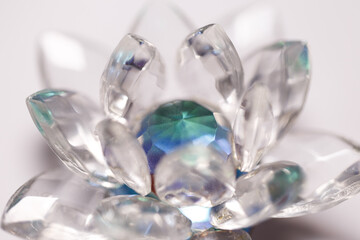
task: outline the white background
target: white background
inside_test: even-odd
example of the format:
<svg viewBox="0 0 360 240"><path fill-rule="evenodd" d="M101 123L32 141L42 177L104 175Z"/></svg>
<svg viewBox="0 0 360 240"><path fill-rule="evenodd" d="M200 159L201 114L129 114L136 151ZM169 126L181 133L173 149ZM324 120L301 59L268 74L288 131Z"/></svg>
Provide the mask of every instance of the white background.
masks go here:
<svg viewBox="0 0 360 240"><path fill-rule="evenodd" d="M42 0L22 1L18 0L6 1L1 0L0 5L0 81L1 85L0 104L0 187L0 209L3 209L7 201L18 187L34 175L45 169L55 161L33 123L25 106L25 98L32 93L43 88L38 72L35 47L36 39L40 32L52 29L61 30L103 42L114 47L128 28L129 22L132 21L145 0L129 1L92 1L84 0L72 1L68 0L56 1ZM281 12L285 36L289 38L307 40L310 46L313 63L313 78L306 107L298 120L299 125L330 130L360 142L360 79L359 75L360 65L360 1L354 0L315 0L275 0L270 2ZM275 220L263 224L257 229L254 239L295 240L330 240L360 240L360 195L328 211L311 216L288 220ZM229 1L221 0L182 0L178 4L193 20L198 27L215 21L229 11L242 4L239 0ZM0 239L5 240L16 239L1 230Z"/></svg>

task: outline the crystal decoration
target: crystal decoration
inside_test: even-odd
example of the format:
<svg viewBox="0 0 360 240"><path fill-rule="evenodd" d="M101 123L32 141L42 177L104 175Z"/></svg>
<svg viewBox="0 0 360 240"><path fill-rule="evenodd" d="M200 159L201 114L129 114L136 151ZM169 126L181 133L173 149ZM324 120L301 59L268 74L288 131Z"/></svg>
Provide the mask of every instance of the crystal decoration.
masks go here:
<svg viewBox="0 0 360 240"><path fill-rule="evenodd" d="M206 108L195 102L189 101L175 101L162 105L153 112L147 115L143 120L141 129L137 135L147 155L149 166L152 174L153 173L161 157L173 151L177 148L191 143L209 145L218 150L225 160L230 156L232 149L232 136L230 132L229 124L222 118L221 114L212 112Z"/></svg>
<svg viewBox="0 0 360 240"><path fill-rule="evenodd" d="M173 152L163 157L155 171L155 184L156 192L160 199L176 207L183 206L198 206L209 207L217 205L231 198L234 192L235 178L235 169L231 161L224 162L223 158L215 149L201 145L190 145Z"/></svg>
<svg viewBox="0 0 360 240"><path fill-rule="evenodd" d="M348 199L356 194L360 191L360 147L345 139L331 134L311 131L302 129L304 130L292 131L263 159L266 163L274 162L278 159L290 159L300 165L307 174L307 180L303 186L303 190L296 203L285 208L275 216L280 217L289 217L300 216L305 214L314 213L330 208ZM322 169L321 174L319 174L319 169Z"/></svg>
<svg viewBox="0 0 360 240"><path fill-rule="evenodd" d="M37 50L41 77L46 88L66 89L70 89L76 92L81 92L93 100L98 101L99 85L98 87L99 78L108 59L108 57L111 52L111 48L104 44L86 39L75 35L57 31L46 31L39 36L38 43L38 52ZM84 90L84 86L86 86L86 93Z"/></svg>
<svg viewBox="0 0 360 240"><path fill-rule="evenodd" d="M236 116L236 122L234 126L234 135L241 162L240 166L242 171L250 171L261 159L264 153L284 134L303 107L306 97L310 80L310 66L307 45L302 42L279 42L254 53L244 66L247 74L247 83L249 87ZM264 93L264 98L260 99L256 95L255 91Z"/></svg>
<svg viewBox="0 0 360 240"><path fill-rule="evenodd" d="M243 230L226 231L222 230L217 230L211 229L206 231L195 234L192 236L191 240L251 240L251 238L248 233Z"/></svg>
<svg viewBox="0 0 360 240"><path fill-rule="evenodd" d="M204 99L211 105L217 106L222 105L225 113L231 105L236 105L243 91L243 69L238 55L232 43L222 28L218 25L212 24L199 29L188 36L181 47L179 56L180 62L179 82L185 87L184 92L188 98L197 100Z"/></svg>
<svg viewBox="0 0 360 240"><path fill-rule="evenodd" d="M271 94L268 88L263 83L257 83L247 90L247 91L242 99L241 105L237 112L234 124L234 128L236 148L238 156L236 165L239 166L242 171L252 171L258 163L263 155L275 140L277 134L272 130L276 130L277 122L272 111L272 107L270 103L270 98Z"/></svg>
<svg viewBox="0 0 360 240"><path fill-rule="evenodd" d="M87 178L89 178L93 181L107 187L116 187L117 182L114 178L103 157L101 146L98 140L94 137L93 132L96 124L102 117L100 110L88 98L70 91L46 89L36 93L27 98L27 105L30 113L37 127L47 141L51 148L67 167Z"/></svg>
<svg viewBox="0 0 360 240"><path fill-rule="evenodd" d="M116 179L126 184L131 188L143 195L147 195L151 190L151 179L146 156L141 146L137 140L129 131L125 126L118 122L107 119L99 123L96 128L96 132L100 140L105 158Z"/></svg>
<svg viewBox="0 0 360 240"><path fill-rule="evenodd" d="M244 60L245 80L241 63L233 45L220 26L213 24L199 29L189 35L180 47L178 72L170 70L175 76L166 73L158 50L148 41L134 34L126 35L115 50L103 74L101 84L101 99L108 118L88 99L70 91L47 89L28 97L27 104L35 123L51 147L67 166L79 174L50 172L41 175L26 183L11 199L3 216L2 227L9 232L26 239L95 239L100 240L135 239L251 239L240 228L254 225L271 217L288 217L317 212L336 205L359 192L359 147L344 139L330 135L310 133L291 133L290 138L266 155L276 142L289 128L303 107L310 79L310 68L307 45L301 42L280 42L256 51ZM133 26L133 33L148 32L151 42L156 41L167 57L174 55L175 35L181 35L183 29L177 28L176 34L165 37L156 30L168 34L161 26L172 25L170 19L153 30L149 16L158 17L151 7L145 9ZM177 9L173 13L181 18L183 28L191 26ZM303 168L310 180L304 184ZM293 159L295 163L278 161ZM167 66L174 59L166 59ZM150 185L154 192L142 197L150 191ZM257 166L261 159L265 164Z"/></svg>
<svg viewBox="0 0 360 240"><path fill-rule="evenodd" d="M72 240L79 239L91 239L90 237L94 237L93 239L105 239L100 237L100 235L87 231L86 226L87 219L95 210L100 201L108 195L108 191L102 188L92 186L81 178L67 170L61 169L57 169L40 175L32 179L23 185L12 197L9 201L5 209L2 219L2 228L11 233L19 237L33 240L38 239L44 239L61 240L68 239Z"/></svg>
<svg viewBox="0 0 360 240"><path fill-rule="evenodd" d="M93 217L92 224L93 228L97 229L111 239L150 239L183 240L191 236L191 223L186 217L181 214L179 210L157 200L152 198L137 196L118 196L106 199L99 205L99 206Z"/></svg>
<svg viewBox="0 0 360 240"><path fill-rule="evenodd" d="M150 43L144 39L138 36L131 34L127 34L120 42L113 52L109 62L105 69L101 79L101 98L105 112L111 117L118 119L123 117L129 120L130 124L134 120L140 117L142 112L156 105L157 101L165 85L164 79L164 67L157 49Z"/></svg>
<svg viewBox="0 0 360 240"><path fill-rule="evenodd" d="M270 217L295 200L299 194L304 177L303 170L296 164L289 162L276 162L272 164L266 164L251 172L237 179L234 197L228 201L213 208L211 212L211 224L218 228L230 230L252 226Z"/></svg>

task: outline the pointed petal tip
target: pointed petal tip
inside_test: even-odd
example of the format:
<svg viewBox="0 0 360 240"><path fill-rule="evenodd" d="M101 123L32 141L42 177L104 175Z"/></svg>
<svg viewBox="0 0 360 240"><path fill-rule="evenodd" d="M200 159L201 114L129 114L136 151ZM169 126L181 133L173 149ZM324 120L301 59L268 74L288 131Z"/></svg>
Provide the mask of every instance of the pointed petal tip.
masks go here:
<svg viewBox="0 0 360 240"><path fill-rule="evenodd" d="M132 123L138 120L141 114L157 101L161 98L162 93L165 87L165 70L162 58L158 50L153 44L141 37L135 34L129 33L123 37L112 53L111 57L101 77L101 101L106 114L110 117L116 119L124 117Z"/></svg>
<svg viewBox="0 0 360 240"><path fill-rule="evenodd" d="M238 54L231 40L221 26L217 24L210 24L198 29L194 31L186 37L182 45L178 54L179 72L181 80L179 83L184 88L184 92L185 97L197 96L200 100L202 98L208 103L214 105L227 104L230 106L236 105L242 94L243 90L243 68ZM195 83L193 79L197 80Z"/></svg>

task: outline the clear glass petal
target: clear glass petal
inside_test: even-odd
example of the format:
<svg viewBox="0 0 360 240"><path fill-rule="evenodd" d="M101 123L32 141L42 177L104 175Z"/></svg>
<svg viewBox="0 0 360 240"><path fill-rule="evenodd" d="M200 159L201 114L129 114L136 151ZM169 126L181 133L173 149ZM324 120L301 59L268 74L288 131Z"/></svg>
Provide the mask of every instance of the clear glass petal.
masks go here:
<svg viewBox="0 0 360 240"><path fill-rule="evenodd" d="M241 59L244 60L250 54L258 49L282 38L282 29L281 22L278 11L274 7L274 5L265 1L241 1L241 3L245 3L246 7L242 7L239 9L235 9L217 22L222 25L232 41Z"/></svg>
<svg viewBox="0 0 360 240"><path fill-rule="evenodd" d="M78 176L66 169L61 168L40 175L32 179L19 188L9 201L2 216L2 228L6 231L15 235L21 238L35 240L62 240L67 239L71 240L84 239L105 240L106 238L98 234L87 231L86 226L88 217L94 212L101 200L110 194L106 189L92 186Z"/></svg>
<svg viewBox="0 0 360 240"><path fill-rule="evenodd" d="M164 156L158 165L155 171L155 185L156 191L160 199L174 206L190 206L194 205L198 206L209 207L217 205L231 198L234 192L235 178L235 169L231 161L224 162L223 156L217 151L211 147L207 147L202 145L189 145Z"/></svg>
<svg viewBox="0 0 360 240"><path fill-rule="evenodd" d="M192 236L191 240L251 240L251 238L249 234L243 230L236 230L232 231L222 230L217 230L212 229L196 234Z"/></svg>
<svg viewBox="0 0 360 240"><path fill-rule="evenodd" d="M299 41L285 41L279 42L255 52L251 57L244 62L244 68L247 75L246 80L248 87L259 82L267 86L271 94L271 104L273 115L277 118L279 123L278 130L280 137L297 116L302 109L306 98L310 81L310 62L307 44Z"/></svg>
<svg viewBox="0 0 360 240"><path fill-rule="evenodd" d="M147 195L151 190L151 178L146 155L140 144L125 126L118 122L107 119L99 123L96 128L96 133L98 136L102 145L103 153L108 165L112 171L115 178L122 182L122 181L130 187L142 195Z"/></svg>
<svg viewBox="0 0 360 240"><path fill-rule="evenodd" d="M164 78L164 67L160 55L155 47L151 43L140 37L132 34L127 34L120 42L113 52L109 62L102 75L101 98L105 112L111 117L116 119L125 118L131 123L136 120L141 118L143 113L147 111L159 102L165 85Z"/></svg>
<svg viewBox="0 0 360 240"><path fill-rule="evenodd" d="M288 162L278 162L271 164L266 164L251 172L238 178L234 197L230 200L213 208L211 212L211 223L217 228L230 230L248 227L254 225L271 217L281 209L294 201L297 197L300 191L304 176L302 169L294 163Z"/></svg>
<svg viewBox="0 0 360 240"><path fill-rule="evenodd" d="M186 217L182 215L178 209L170 206L155 199L146 197L136 196L118 196L107 199L105 199L99 206L93 217L91 225L100 232L104 233L113 240L122 239L149 239L184 240L191 236L191 223Z"/></svg>
<svg viewBox="0 0 360 240"><path fill-rule="evenodd" d="M89 40L60 32L54 31L49 31L42 34L38 40L38 57L41 76L44 83L45 87L50 88L68 89L85 94L93 100L98 101L99 85L99 81L101 74L111 52L110 48L102 44L89 41Z"/></svg>
<svg viewBox="0 0 360 240"><path fill-rule="evenodd" d="M263 155L271 145L275 142L276 136L276 131L278 123L273 114L270 102L271 97L271 93L265 85L261 83L257 83L247 90L247 91L242 99L240 107L237 112L233 128L234 133L237 157L235 159L237 160L236 164L242 170L240 171L248 172L255 168Z"/></svg>
<svg viewBox="0 0 360 240"><path fill-rule="evenodd" d="M222 107L225 113L229 109L228 105L236 105L243 91L243 69L238 55L232 43L222 28L218 25L212 24L199 29L188 36L184 42L180 50L179 57L180 65L178 83L184 89L182 98L187 98L197 100L201 102L206 102L213 106Z"/></svg>
<svg viewBox="0 0 360 240"><path fill-rule="evenodd" d="M236 116L236 121L234 124L234 136L239 156L238 158L241 171L249 171L253 169L267 150L271 148L278 139L287 131L302 109L305 102L310 81L310 67L307 44L301 42L280 42L263 49L253 54L251 58L244 64L247 75L248 87Z"/></svg>
<svg viewBox="0 0 360 240"><path fill-rule="evenodd" d="M291 217L314 213L330 208L352 197L360 191L360 147L345 139L334 135L306 130L291 131L279 144L279 145L269 152L263 160L266 163L275 162L279 159L288 159L297 163L303 168L307 175L307 179L297 202L283 209L276 217Z"/></svg>
<svg viewBox="0 0 360 240"><path fill-rule="evenodd" d="M100 110L91 100L79 94L70 91L47 89L36 93L27 98L27 105L32 118L39 130L47 141L50 147L67 167L92 181L107 187L115 187L119 183L114 178L103 157L102 151L100 142L92 135L96 125L103 117Z"/></svg>

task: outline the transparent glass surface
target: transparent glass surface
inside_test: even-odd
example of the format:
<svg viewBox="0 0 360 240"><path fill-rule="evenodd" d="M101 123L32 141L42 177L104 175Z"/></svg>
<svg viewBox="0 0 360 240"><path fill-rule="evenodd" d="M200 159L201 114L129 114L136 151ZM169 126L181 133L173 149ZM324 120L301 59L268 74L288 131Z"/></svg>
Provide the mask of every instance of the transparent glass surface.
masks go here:
<svg viewBox="0 0 360 240"><path fill-rule="evenodd" d="M206 103L211 106L220 107L226 116L229 115L228 120L232 123L232 114L237 105L242 93L244 89L243 84L243 69L238 55L234 46L222 28L216 24L211 24L198 29L187 37L180 48L179 57L179 66L178 83L183 89L182 97L195 100Z"/></svg>
<svg viewBox="0 0 360 240"><path fill-rule="evenodd" d="M118 122L107 119L100 122L96 127L96 135L98 136L102 146L104 156L108 165L112 171L115 177L118 181L123 182L142 195L146 195L150 193L151 189L151 178L146 155L140 144L137 140L125 126Z"/></svg>
<svg viewBox="0 0 360 240"><path fill-rule="evenodd" d="M190 145L179 149L165 156L160 162L155 171L155 183L156 191L161 200L178 207L183 206L198 206L209 207L217 205L231 198L234 192L235 178L235 169L231 161L224 162L222 155L218 153L215 149L210 146L204 146L200 144L198 145Z"/></svg>
<svg viewBox="0 0 360 240"><path fill-rule="evenodd" d="M122 118L126 118L130 124L136 122L150 108L159 103L163 91L165 86L164 77L164 67L159 53L155 47L149 42L141 37L133 34L127 34L120 42L113 52L108 64L105 69L101 79L101 98L105 112L111 117L117 119Z"/></svg>
<svg viewBox="0 0 360 240"><path fill-rule="evenodd" d="M260 83L256 83L247 90L243 98L242 98L240 107L237 112L233 128L235 140L237 158L236 165L243 171L250 171L256 167L262 157L275 141L277 136L277 131L278 122L273 113L270 99L271 97L271 93L267 87Z"/></svg>
<svg viewBox="0 0 360 240"><path fill-rule="evenodd" d="M272 145L288 130L303 108L306 98L310 81L310 63L308 49L306 44L302 42L292 41L285 41L276 43L261 49L252 54L250 58L245 62L244 67L246 74L246 80L247 90L238 109L234 126L235 143L239 152L239 163L241 171L249 171L254 168L261 158Z"/></svg>
<svg viewBox="0 0 360 240"><path fill-rule="evenodd" d="M48 144L63 163L72 170L78 173L94 182L107 187L116 187L118 181L113 178L113 174L107 166L102 151L101 145L97 138L93 134L97 122L101 120L103 116L99 108L88 98L78 93L62 90L46 89L32 95L27 98L27 105L34 122L38 129L47 141Z"/></svg>
<svg viewBox="0 0 360 240"><path fill-rule="evenodd" d="M107 239L101 235L90 232L86 229L87 219L93 212L102 199L108 196L109 192L103 188L91 186L88 182L66 169L59 169L46 172L32 179L19 188L9 201L3 214L2 221L2 228L7 231L21 238L35 240L61 240L68 239L72 240L79 239Z"/></svg>
<svg viewBox="0 0 360 240"><path fill-rule="evenodd" d="M191 221L181 214L179 210L155 199L147 197L131 196L115 196L101 202L94 215L91 221L92 228L97 229L112 239L147 239L184 240L191 236Z"/></svg>
<svg viewBox="0 0 360 240"><path fill-rule="evenodd" d="M217 228L231 230L252 226L269 218L283 208L295 201L301 189L302 182L304 181L304 174L302 169L294 163L288 162L277 162L270 164L266 164L261 166L255 170L238 178L236 183L235 192L233 198L211 209L211 223Z"/></svg>
<svg viewBox="0 0 360 240"><path fill-rule="evenodd" d="M279 145L269 152L263 160L264 163L275 162L282 159L290 159L298 164L303 168L307 175L307 181L304 183L303 190L295 204L289 206L276 215L278 217L291 217L314 213L330 208L352 197L360 191L360 177L359 172L360 162L360 149L357 145L346 139L335 135L303 129L291 131L279 144Z"/></svg>

